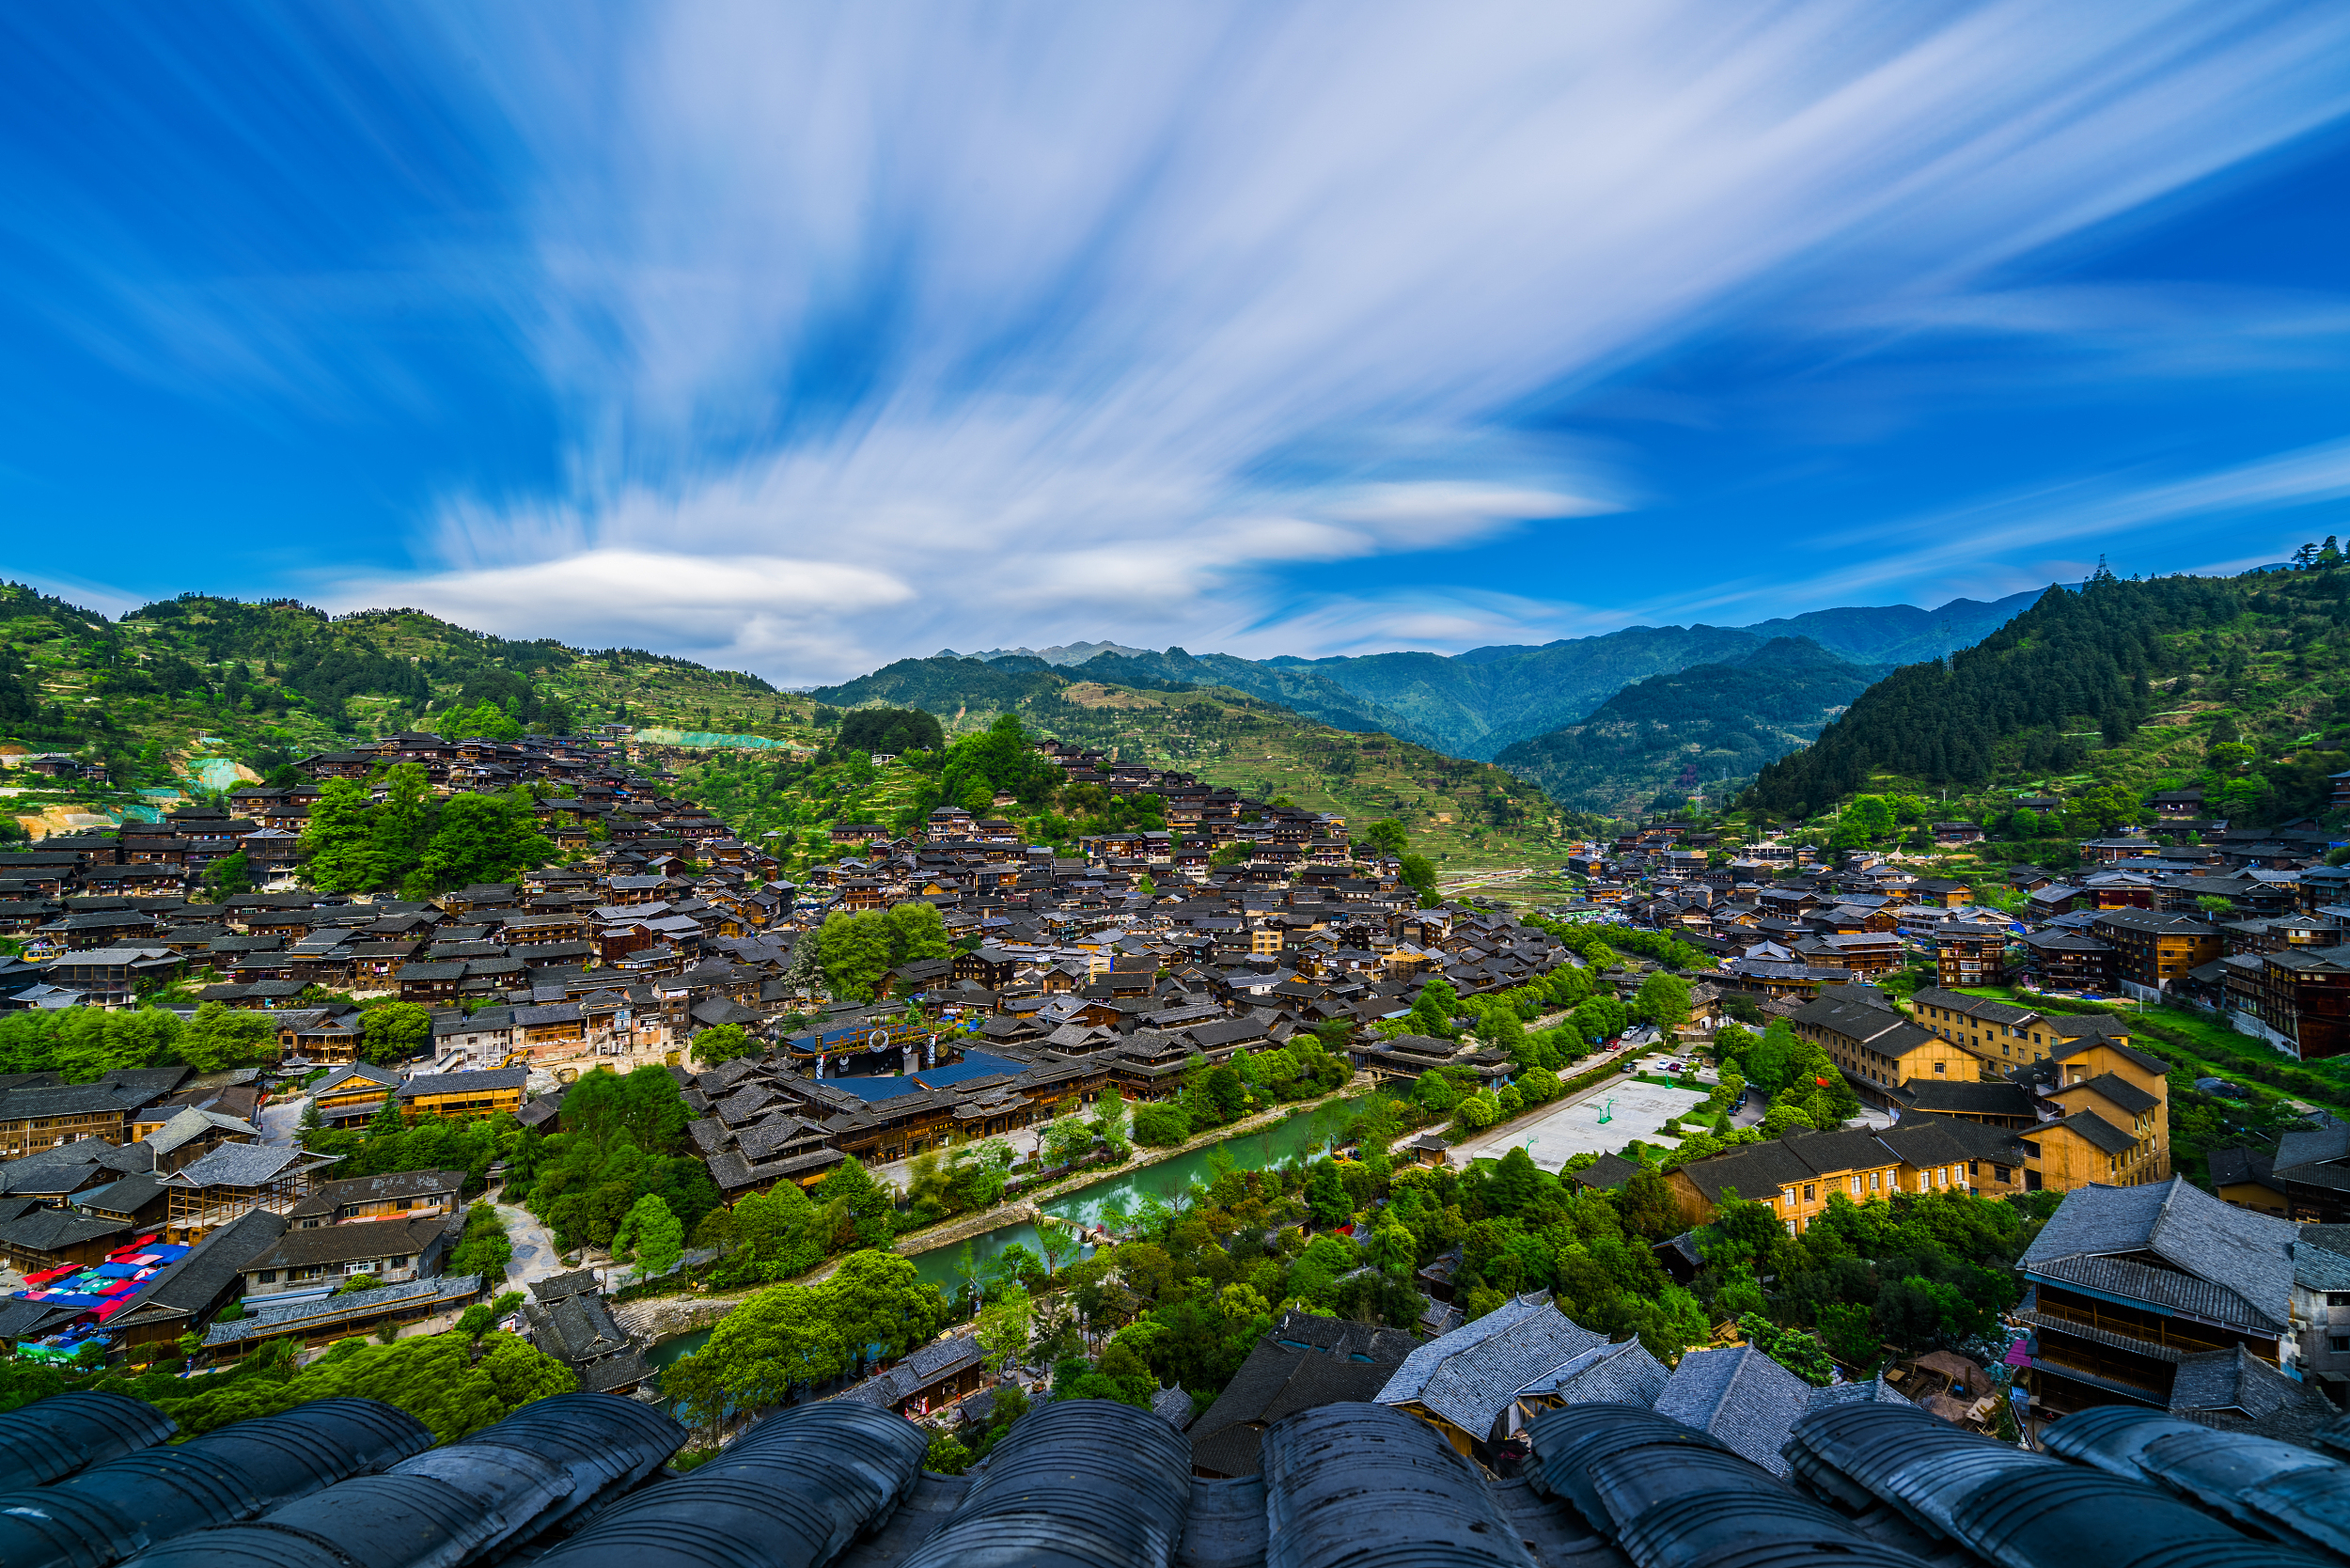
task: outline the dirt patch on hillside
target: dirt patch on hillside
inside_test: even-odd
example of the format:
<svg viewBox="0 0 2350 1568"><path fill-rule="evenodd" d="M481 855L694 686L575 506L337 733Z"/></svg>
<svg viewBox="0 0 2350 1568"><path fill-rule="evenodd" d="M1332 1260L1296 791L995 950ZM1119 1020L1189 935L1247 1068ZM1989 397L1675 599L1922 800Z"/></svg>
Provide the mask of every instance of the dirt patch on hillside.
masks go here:
<svg viewBox="0 0 2350 1568"><path fill-rule="evenodd" d="M1130 689L1109 686L1095 682L1079 682L1065 688L1060 694L1062 699L1076 705L1091 709L1144 710L1164 708L1167 704L1151 696Z"/></svg>
<svg viewBox="0 0 2350 1568"><path fill-rule="evenodd" d="M86 809L69 807L48 807L34 812L14 812L15 821L36 839L52 834L69 835L95 828L115 825L118 819L111 814L91 812Z"/></svg>

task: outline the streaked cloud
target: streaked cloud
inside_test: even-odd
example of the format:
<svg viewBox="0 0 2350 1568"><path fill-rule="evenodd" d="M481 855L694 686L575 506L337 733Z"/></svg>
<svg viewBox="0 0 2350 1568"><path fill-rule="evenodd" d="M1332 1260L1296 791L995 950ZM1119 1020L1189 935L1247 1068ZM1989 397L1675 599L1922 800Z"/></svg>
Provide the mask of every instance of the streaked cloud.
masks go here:
<svg viewBox="0 0 2350 1568"><path fill-rule="evenodd" d="M1319 648L1353 616L1272 584L1270 567L1457 548L1525 526L1578 532L1622 505L1622 477L1527 460L1491 472L1480 436L1515 400L1604 375L1766 295L1848 290L1862 312L1930 291L1944 331L2005 314L2010 331L2109 327L2087 299L1969 292L1998 264L2291 137L2342 107L2343 15L2164 6L2098 9L2012 4L1929 10L1821 4L1724 16L1713 8L1279 7L835 10L715 5L631 14L582 58L483 27L522 68L500 80L503 105L546 171L530 228L548 290L534 352L580 413L569 512L581 548L764 554L888 573L912 590L885 607L840 604L836 657L794 673L835 676L883 651L1110 634ZM1391 597L1372 639L1456 643L1508 628L1434 556L1410 610ZM450 557L505 556L540 532L530 510L451 505ZM1390 469L1385 430L1410 430L1405 472ZM1298 473L1283 458L1298 448L1346 454ZM1519 633L1570 617L1537 609ZM711 632L745 612L713 605Z"/></svg>
<svg viewBox="0 0 2350 1568"><path fill-rule="evenodd" d="M1277 3L848 7L710 1L553 10L509 4L233 18L233 39L159 12L137 44L166 84L222 83L183 101L110 81L118 48L18 52L127 139L91 169L0 135L19 197L0 279L59 340L138 396L170 397L258 431L249 466L376 426L402 432L353 494L400 520L359 566L335 541L377 538L304 492L318 540L266 571L337 608L411 603L503 632L656 646L798 680L835 679L913 651L1100 638L1266 652L1543 640L1640 620L1760 618L1866 596L1977 593L2132 530L2202 560L2235 547L2159 529L2293 508L2324 489L2306 432L2240 431L2232 450L2154 450L2118 416L2073 451L2030 451L2041 411L2168 385L2338 372L2350 302L2322 284L2082 273L2153 209L2209 201L2350 111L2350 10L2244 3L1657 4L1629 7ZM2000 461L1927 468L1895 441L2006 402ZM517 434L469 445L482 411L510 404ZM259 537L306 537L292 501Z"/></svg>

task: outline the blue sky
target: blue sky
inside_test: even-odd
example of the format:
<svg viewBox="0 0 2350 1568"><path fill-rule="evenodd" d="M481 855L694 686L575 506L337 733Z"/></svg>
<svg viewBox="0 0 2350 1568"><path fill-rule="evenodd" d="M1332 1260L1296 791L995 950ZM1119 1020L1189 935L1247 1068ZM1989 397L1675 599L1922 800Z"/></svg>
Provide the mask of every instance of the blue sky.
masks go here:
<svg viewBox="0 0 2350 1568"><path fill-rule="evenodd" d="M913 652L1099 638L1265 655L1545 640L1644 621L1742 622L1828 605L1991 597L2080 573L2103 552L2123 574L2256 565L2349 524L2350 9L2310 5L2102 4L801 6L50 7L0 11L0 570L113 610L185 589L431 608L484 630L673 651L793 682L836 679Z"/></svg>

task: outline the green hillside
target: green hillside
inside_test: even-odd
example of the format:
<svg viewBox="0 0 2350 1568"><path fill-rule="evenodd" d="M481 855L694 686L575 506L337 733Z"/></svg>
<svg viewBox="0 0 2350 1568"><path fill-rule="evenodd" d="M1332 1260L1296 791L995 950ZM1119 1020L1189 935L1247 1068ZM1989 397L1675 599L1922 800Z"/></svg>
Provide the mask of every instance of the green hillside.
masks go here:
<svg viewBox="0 0 2350 1568"><path fill-rule="evenodd" d="M115 620L17 585L0 586L0 751L67 751L108 767L111 784L34 782L10 770L11 816L55 829L75 810L113 813L163 799L138 791L217 790L306 754L406 729L528 728L555 733L610 721L814 740L815 705L803 696L777 693L758 677L633 650L582 651L551 641L518 642L472 632L412 610L368 611L337 618L290 601L258 604L196 595L155 603Z"/></svg>
<svg viewBox="0 0 2350 1568"><path fill-rule="evenodd" d="M2051 587L2031 609L1978 646L1943 662L1904 667L1870 688L1810 746L1763 768L1747 803L1775 816L1815 817L1856 792L1950 791L1950 810L1977 816L2023 791L2082 792L2111 784L2136 794L2194 783L2206 789L2214 814L2262 824L2326 809L2328 776L2350 766L2350 572L2330 546L2309 570L2261 572L2227 578L2180 576L2126 582L2105 572L2076 589Z"/></svg>
<svg viewBox="0 0 2350 1568"><path fill-rule="evenodd" d="M1582 722L1505 748L1496 762L1541 784L1554 799L1573 809L1628 816L1699 792L1721 801L1747 783L1763 765L1810 742L1831 719L1888 669L1843 661L1809 637L1782 636L1740 658L1652 677L1618 692Z"/></svg>
<svg viewBox="0 0 2350 1568"><path fill-rule="evenodd" d="M1074 678L1106 667L1129 667L1136 662L1106 656L1066 670L1021 657L994 661L950 658L901 661L859 680L810 693L819 701L840 706L879 703L924 707L940 717L950 734L976 733L1001 713L1014 713L1032 732L1102 748L1120 760L1180 768L1215 784L1358 820L1396 816L1413 831L1416 846L1447 871L1559 859L1566 838L1591 824L1557 808L1539 789L1491 764L1454 758L1405 739L1317 723L1276 703L1228 687L1134 686ZM887 769L843 791L839 777L812 781L782 776L799 765L716 758L692 776L704 800L724 815L727 799L763 801L758 832L836 819L846 806L862 807L889 776Z"/></svg>

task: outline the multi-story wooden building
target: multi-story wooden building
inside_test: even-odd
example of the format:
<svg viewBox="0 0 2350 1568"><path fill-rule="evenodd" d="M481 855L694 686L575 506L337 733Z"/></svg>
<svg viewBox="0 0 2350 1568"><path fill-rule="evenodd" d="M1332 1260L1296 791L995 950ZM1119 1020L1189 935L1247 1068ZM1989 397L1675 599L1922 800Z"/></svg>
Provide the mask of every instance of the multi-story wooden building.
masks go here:
<svg viewBox="0 0 2350 1568"><path fill-rule="evenodd" d="M2033 1403L2052 1417L2100 1404L2128 1403L2169 1408L2183 1361L2199 1355L2241 1350L2273 1369L2291 1371L2298 1347L2292 1316L2295 1228L2290 1221L2234 1208L2177 1178L2130 1188L2094 1185L2072 1191L2018 1262L2027 1294L2015 1316L2032 1328Z"/></svg>
<svg viewBox="0 0 2350 1568"><path fill-rule="evenodd" d="M190 1244L257 1211L283 1219L310 1193L317 1173L337 1162L335 1156L313 1155L298 1148L284 1148L254 1143L223 1144L163 1181L168 1192L166 1235L174 1243Z"/></svg>
<svg viewBox="0 0 2350 1568"><path fill-rule="evenodd" d="M2089 1184L2135 1185L2169 1180L2168 1067L2160 1059L2104 1037L2092 1036L2064 1043L2055 1055L2056 1082L2044 1091L2043 1100L2059 1112L2060 1119L2032 1128L2024 1137L2026 1188L2071 1191Z"/></svg>
<svg viewBox="0 0 2350 1568"><path fill-rule="evenodd" d="M388 1095L400 1085L400 1075L393 1070L361 1063L337 1068L311 1089L311 1099L321 1121L329 1127L348 1127L364 1122L381 1111Z"/></svg>
<svg viewBox="0 0 2350 1568"><path fill-rule="evenodd" d="M2350 944L2322 949L2292 946L2259 955L2258 969L2248 974L2250 1007L2238 1009L2259 1026L2262 1038L2302 1059L2311 1060L2350 1053Z"/></svg>
<svg viewBox="0 0 2350 1568"><path fill-rule="evenodd" d="M2116 980L2153 991L2164 990L2197 967L2220 958L2225 949L2221 932L2207 921L2188 916L2123 909L2102 912L2092 927L2091 933L2114 949Z"/></svg>
<svg viewBox="0 0 2350 1568"><path fill-rule="evenodd" d="M2000 1075L2014 1066L2048 1059L2065 1038L2066 1017L1936 988L1924 988L1914 994L1910 1001L1919 1022L1927 1029L1975 1056L1990 1075Z"/></svg>
<svg viewBox="0 0 2350 1568"><path fill-rule="evenodd" d="M473 1120L498 1114L511 1114L522 1107L529 1069L517 1067L412 1076L393 1090L393 1099L409 1121L429 1114L455 1120Z"/></svg>
<svg viewBox="0 0 2350 1568"><path fill-rule="evenodd" d="M437 1216L445 1220L458 1213L465 1179L463 1170L421 1170L321 1182L290 1213L295 1230L314 1229L325 1226Z"/></svg>
<svg viewBox="0 0 2350 1568"><path fill-rule="evenodd" d="M1999 984L2006 976L2006 950L2014 934L2005 923L1976 920L1948 920L1932 928L1936 958L1938 982L1944 990Z"/></svg>
<svg viewBox="0 0 2350 1568"><path fill-rule="evenodd" d="M1886 1129L1792 1135L1684 1165L1666 1177L1689 1225L1707 1224L1724 1201L1733 1198L1767 1204L1791 1234L1799 1234L1839 1197L1858 1204L1902 1192L1967 1190L1974 1183L1970 1146L1982 1130L1962 1137L1963 1130L1938 1121L1920 1119Z"/></svg>
<svg viewBox="0 0 2350 1568"><path fill-rule="evenodd" d="M2026 972L2038 988L2044 991L2075 991L2107 995L2115 991L2114 949L2107 944L2077 933L2050 929L2028 933L2021 940Z"/></svg>
<svg viewBox="0 0 2350 1568"><path fill-rule="evenodd" d="M1790 1026L1799 1037L1821 1045L1864 1100L1880 1106L1899 1103L1896 1091L1904 1083L1921 1080L1971 1083L1981 1077L1981 1064L1974 1054L1901 1013L1885 995L1871 986L1830 987L1789 1017Z"/></svg>
<svg viewBox="0 0 2350 1568"><path fill-rule="evenodd" d="M100 1137L112 1144L127 1143L132 1114L160 1092L152 1084L108 1079L95 1083L22 1088L0 1093L0 1159L15 1159L44 1149L87 1137Z"/></svg>

